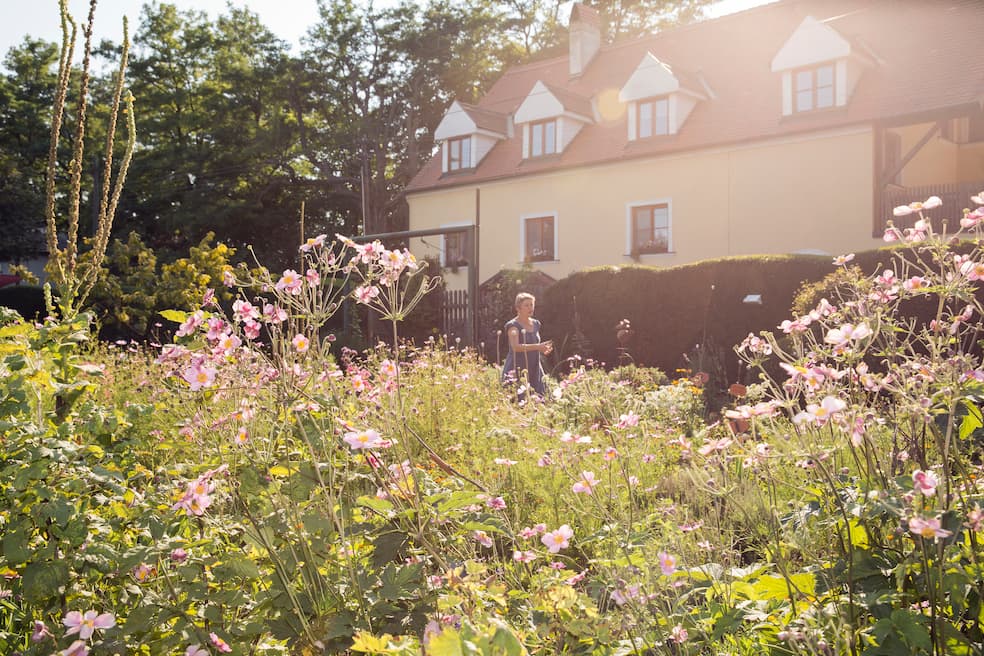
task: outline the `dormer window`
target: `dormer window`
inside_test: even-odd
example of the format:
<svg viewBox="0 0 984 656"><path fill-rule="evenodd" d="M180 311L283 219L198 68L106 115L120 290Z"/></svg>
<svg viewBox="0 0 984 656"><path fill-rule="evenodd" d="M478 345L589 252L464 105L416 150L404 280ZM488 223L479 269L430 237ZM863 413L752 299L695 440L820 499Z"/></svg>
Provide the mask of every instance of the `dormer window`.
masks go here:
<svg viewBox="0 0 984 656"><path fill-rule="evenodd" d="M557 153L557 141L556 137L557 127L556 120L547 120L531 123L529 131L530 138L529 147L529 152L531 157L536 157L553 154Z"/></svg>
<svg viewBox="0 0 984 656"><path fill-rule="evenodd" d="M772 71L781 75L782 91L782 114L786 116L846 106L865 68L876 64L867 51L836 31L830 21L821 22L808 15L788 39L773 59L771 66Z"/></svg>
<svg viewBox="0 0 984 656"><path fill-rule="evenodd" d="M630 141L677 134L698 102L707 100L710 91L701 76L674 70L651 53L646 53L624 86L620 89L618 99L628 105L628 137Z"/></svg>
<svg viewBox="0 0 984 656"><path fill-rule="evenodd" d="M447 173L477 169L484 158L498 142L506 139L513 133L507 116L494 111L454 101L435 131L435 139L442 142L441 152L442 172Z"/></svg>
<svg viewBox="0 0 984 656"><path fill-rule="evenodd" d="M595 121L594 110L591 100L566 90L550 86L538 80L514 114L514 121L517 127L522 129L523 159L528 159L563 153L583 127Z"/></svg>
<svg viewBox="0 0 984 656"><path fill-rule="evenodd" d="M637 118L638 118L637 133L639 139L669 134L669 99L664 97L645 100L638 103Z"/></svg>
<svg viewBox="0 0 984 656"><path fill-rule="evenodd" d="M471 161L471 136L449 139L447 143L448 155L448 171L454 171L462 169L472 168Z"/></svg>
<svg viewBox="0 0 984 656"><path fill-rule="evenodd" d="M795 106L797 112L804 112L834 107L836 94L835 75L835 67L832 63L797 71L795 72Z"/></svg>

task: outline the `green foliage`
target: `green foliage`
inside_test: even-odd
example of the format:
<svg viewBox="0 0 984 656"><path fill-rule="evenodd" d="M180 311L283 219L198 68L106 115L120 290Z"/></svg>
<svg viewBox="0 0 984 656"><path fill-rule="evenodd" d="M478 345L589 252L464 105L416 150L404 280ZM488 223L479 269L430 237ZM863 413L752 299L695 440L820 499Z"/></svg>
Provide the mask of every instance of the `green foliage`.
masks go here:
<svg viewBox="0 0 984 656"><path fill-rule="evenodd" d="M219 301L225 301L232 297L222 283L223 274L232 270L230 259L236 252L221 242L211 245L215 235L208 233L197 246L192 247L188 257L158 266L157 257L153 249L147 247L135 232L131 232L127 241L114 240L110 247L101 273L89 301L102 325L102 334L106 337L146 338L156 332L154 324L159 321L160 312L167 309L190 310L198 306L208 289L214 290Z"/></svg>
<svg viewBox="0 0 984 656"><path fill-rule="evenodd" d="M4 66L10 72L0 76L0 217L0 260L16 260L44 253L44 194L45 164L49 142L49 116L58 77L53 69L59 59L56 45L28 39L5 55Z"/></svg>

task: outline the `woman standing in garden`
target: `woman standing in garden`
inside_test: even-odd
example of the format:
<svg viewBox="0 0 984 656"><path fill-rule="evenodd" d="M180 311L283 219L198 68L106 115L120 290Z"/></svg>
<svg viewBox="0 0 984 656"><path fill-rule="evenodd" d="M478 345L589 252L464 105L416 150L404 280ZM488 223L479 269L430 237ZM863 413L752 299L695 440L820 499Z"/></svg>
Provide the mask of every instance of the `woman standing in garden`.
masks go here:
<svg viewBox="0 0 984 656"><path fill-rule="evenodd" d="M504 325L509 344L509 348L502 373L502 381L507 382L516 382L519 386L518 398L525 398L525 388L530 388L540 396L544 396L543 371L540 354L549 355L553 347L551 341L540 342L541 323L532 317L535 307L535 296L526 292L517 294L515 301L516 316Z"/></svg>

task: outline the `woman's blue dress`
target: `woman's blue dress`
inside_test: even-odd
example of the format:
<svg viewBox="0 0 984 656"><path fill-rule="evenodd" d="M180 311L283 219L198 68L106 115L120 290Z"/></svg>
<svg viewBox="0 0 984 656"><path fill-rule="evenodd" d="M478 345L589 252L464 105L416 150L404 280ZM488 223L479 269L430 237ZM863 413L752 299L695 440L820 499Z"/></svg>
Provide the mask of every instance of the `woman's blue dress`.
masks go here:
<svg viewBox="0 0 984 656"><path fill-rule="evenodd" d="M525 383L539 395L544 396L543 371L541 360L541 353L537 351L529 351L514 353L510 347L507 354L501 378L505 382L521 384ZM519 344L535 344L540 342L540 321L531 318L533 328L529 332L514 318L505 324L505 332L507 336L511 328L519 329ZM520 399L525 395L520 394Z"/></svg>

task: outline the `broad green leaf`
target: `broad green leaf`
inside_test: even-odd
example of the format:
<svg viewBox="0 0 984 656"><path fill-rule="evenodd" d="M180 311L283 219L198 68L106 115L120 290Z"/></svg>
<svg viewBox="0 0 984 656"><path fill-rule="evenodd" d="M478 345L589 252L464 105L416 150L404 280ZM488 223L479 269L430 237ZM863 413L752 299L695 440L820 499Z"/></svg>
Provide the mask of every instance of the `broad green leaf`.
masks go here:
<svg viewBox="0 0 984 656"><path fill-rule="evenodd" d="M29 603L40 605L49 603L58 597L70 581L69 566L66 561L31 562L23 571L23 587L25 600Z"/></svg>
<svg viewBox="0 0 984 656"><path fill-rule="evenodd" d="M221 578L227 579L235 577L252 579L259 578L261 574L259 569L255 562L245 557L237 555L231 554L223 559L222 563L213 568L214 573Z"/></svg>
<svg viewBox="0 0 984 656"><path fill-rule="evenodd" d="M524 646L512 630L505 623L494 620L491 621L496 628L492 640L492 646L498 648L506 656L525 656L528 652Z"/></svg>
<svg viewBox="0 0 984 656"><path fill-rule="evenodd" d="M102 375L104 372L104 366L92 364L72 364L71 366L75 369L84 373L95 375Z"/></svg>
<svg viewBox="0 0 984 656"><path fill-rule="evenodd" d="M855 519L851 519L849 526L849 538L854 546L866 549L869 547L869 540L867 530Z"/></svg>
<svg viewBox="0 0 984 656"><path fill-rule="evenodd" d="M891 618L892 624L896 631L910 647L930 651L932 647L932 640L929 632L925 625L926 619L923 615L904 609L897 609L892 612Z"/></svg>
<svg viewBox="0 0 984 656"><path fill-rule="evenodd" d="M369 496L362 496L357 499L357 504L370 509L380 514L385 515L393 510L394 506L391 502L387 500Z"/></svg>
<svg viewBox="0 0 984 656"><path fill-rule="evenodd" d="M456 491L448 496L443 494L433 495L426 499L428 503L437 503L437 508L438 512L443 514L455 510L467 507L475 504L480 503L477 493L465 491Z"/></svg>
<svg viewBox="0 0 984 656"><path fill-rule="evenodd" d="M967 413L962 419L959 430L959 438L966 439L972 435L974 431L984 426L984 414L981 409L974 403L964 399L962 404Z"/></svg>
<svg viewBox="0 0 984 656"><path fill-rule="evenodd" d="M32 552L29 547L28 537L25 531L19 529L7 533L3 538L2 543L3 554L8 563L17 564L27 562L31 557Z"/></svg>
<svg viewBox="0 0 984 656"><path fill-rule="evenodd" d="M188 312L171 309L159 312L164 319L180 324L187 320Z"/></svg>
<svg viewBox="0 0 984 656"><path fill-rule="evenodd" d="M422 573L422 566L418 564L400 566L390 565L385 568L380 577L382 584L376 592L381 599L392 601L415 598L419 594L418 589L421 583Z"/></svg>
<svg viewBox="0 0 984 656"><path fill-rule="evenodd" d="M352 635L354 618L350 612L346 611L332 613L330 617L324 625L324 638L330 640L342 637L348 637Z"/></svg>
<svg viewBox="0 0 984 656"><path fill-rule="evenodd" d="M42 517L53 520L59 527L65 527L75 511L75 506L62 498L56 498L43 505Z"/></svg>
<svg viewBox="0 0 984 656"><path fill-rule="evenodd" d="M138 633L147 631L149 628L157 625L158 607L153 605L147 605L143 606L139 606L130 611L125 619L122 623L122 630L125 635L132 635Z"/></svg>
<svg viewBox="0 0 984 656"><path fill-rule="evenodd" d="M432 656L464 656L464 652L462 648L462 641L458 631L450 628L446 628L438 634L431 637L427 645L427 653Z"/></svg>
<svg viewBox="0 0 984 656"><path fill-rule="evenodd" d="M386 634L377 637L365 631L362 631L356 635L350 650L355 652L373 654L384 654L389 653L388 645L393 636Z"/></svg>
<svg viewBox="0 0 984 656"><path fill-rule="evenodd" d="M484 531L488 533L503 533L502 529L498 524L491 521L479 522L481 521L467 521L462 524L462 529L466 531Z"/></svg>

